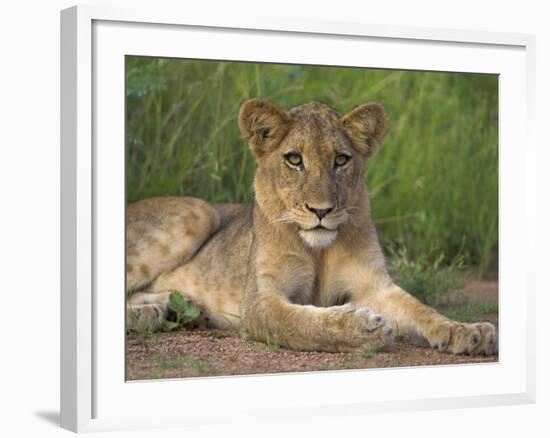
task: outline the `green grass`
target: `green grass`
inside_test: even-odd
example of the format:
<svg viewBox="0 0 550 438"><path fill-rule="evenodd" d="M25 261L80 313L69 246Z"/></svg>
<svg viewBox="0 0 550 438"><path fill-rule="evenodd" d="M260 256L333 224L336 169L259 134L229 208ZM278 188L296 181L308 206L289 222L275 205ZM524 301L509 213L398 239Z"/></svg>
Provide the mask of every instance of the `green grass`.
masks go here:
<svg viewBox="0 0 550 438"><path fill-rule="evenodd" d="M135 311L130 310L130 319L127 326L127 334L134 336L137 343L146 347L147 349L149 340L156 336L156 333L159 327L159 320L155 319L147 322L142 322L139 318L139 314Z"/></svg>
<svg viewBox="0 0 550 438"><path fill-rule="evenodd" d="M389 251L391 258L388 264L388 269L400 286L423 302L433 306L437 306L441 304L450 293L464 287L460 278L460 274L464 267L464 260L461 252L446 264L443 263L446 258L443 253L433 255L429 254L425 254L414 259L410 257L408 252L404 247L397 250L390 247Z"/></svg>
<svg viewBox="0 0 550 438"><path fill-rule="evenodd" d="M272 336L268 333L266 337L266 341L267 349L270 352L274 353L280 350L280 343Z"/></svg>
<svg viewBox="0 0 550 438"><path fill-rule="evenodd" d="M188 368L189 367L193 368L199 376L209 375L217 372L216 369L212 363L208 360L198 358L192 355L186 355L184 356L163 356L158 359L158 366L162 372L172 369Z"/></svg>
<svg viewBox="0 0 550 438"><path fill-rule="evenodd" d="M444 315L452 319L463 322L473 322L479 320L488 315L494 315L498 314L498 302L491 302L480 299L476 301L467 301L451 306L441 306L439 309Z"/></svg>
<svg viewBox="0 0 550 438"><path fill-rule="evenodd" d="M238 131L237 118L239 107L245 99L257 96L272 99L287 108L313 100L323 101L344 113L362 102L374 100L384 104L389 118L388 132L378 153L372 160L365 174L371 193L374 217L383 246L395 245L407 248L414 259L423 254L443 253L447 257L442 263L450 263L460 251L469 265L476 266L480 274L496 267L498 236L498 78L494 75L466 74L367 69L174 60L127 57L127 186L128 202L150 196L168 194L197 196L213 201L249 201L253 199L252 184L254 161Z"/></svg>
<svg viewBox="0 0 550 438"><path fill-rule="evenodd" d="M404 289L422 301L436 308L443 314L451 319L463 322L472 322L481 320L488 315L494 316L498 314L498 302L467 297L459 291L464 287L462 279L466 270L461 252L447 264L442 264L445 259L444 254L432 255L428 254L412 259L404 247L397 250L390 247L389 252L391 256L388 263L388 269L397 283ZM399 343L404 340L402 336L397 335L394 340Z"/></svg>
<svg viewBox="0 0 550 438"><path fill-rule="evenodd" d="M375 348L369 347L364 347L361 353L361 358L367 360L372 358L375 357L378 352L379 351Z"/></svg>
<svg viewBox="0 0 550 438"><path fill-rule="evenodd" d="M397 343L401 343L405 342L405 337L401 334L397 334L396 336L395 334L394 341Z"/></svg>

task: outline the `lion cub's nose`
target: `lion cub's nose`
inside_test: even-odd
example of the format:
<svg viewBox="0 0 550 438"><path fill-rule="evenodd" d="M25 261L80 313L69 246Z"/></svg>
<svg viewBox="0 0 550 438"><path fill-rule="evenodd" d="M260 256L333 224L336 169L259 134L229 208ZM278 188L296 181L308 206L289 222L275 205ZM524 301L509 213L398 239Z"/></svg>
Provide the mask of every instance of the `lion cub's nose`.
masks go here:
<svg viewBox="0 0 550 438"><path fill-rule="evenodd" d="M307 209L315 214L319 219L320 220L333 210L333 207L327 208L316 208L312 207L306 203L305 205Z"/></svg>

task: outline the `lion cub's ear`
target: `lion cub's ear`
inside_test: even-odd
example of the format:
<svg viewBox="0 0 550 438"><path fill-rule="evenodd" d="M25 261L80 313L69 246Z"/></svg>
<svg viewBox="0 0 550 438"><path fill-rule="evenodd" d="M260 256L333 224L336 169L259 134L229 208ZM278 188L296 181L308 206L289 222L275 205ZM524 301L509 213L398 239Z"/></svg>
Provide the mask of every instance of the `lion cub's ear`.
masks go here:
<svg viewBox="0 0 550 438"><path fill-rule="evenodd" d="M386 113L382 105L378 103L370 102L358 106L346 114L341 119L342 125L350 138L355 148L362 154L369 157L375 153L378 144L384 135L386 128L387 120Z"/></svg>
<svg viewBox="0 0 550 438"><path fill-rule="evenodd" d="M255 98L246 101L241 107L239 114L239 126L243 137L247 140L254 155L258 158L271 151L280 143L288 131L290 122L290 117L281 107L268 100L259 98Z"/></svg>

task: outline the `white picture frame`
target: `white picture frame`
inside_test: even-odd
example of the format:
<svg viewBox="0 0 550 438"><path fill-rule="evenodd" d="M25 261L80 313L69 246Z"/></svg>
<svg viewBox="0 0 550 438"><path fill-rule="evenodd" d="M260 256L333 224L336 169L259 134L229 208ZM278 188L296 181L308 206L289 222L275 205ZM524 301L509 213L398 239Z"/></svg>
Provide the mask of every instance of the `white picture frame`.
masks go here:
<svg viewBox="0 0 550 438"><path fill-rule="evenodd" d="M77 432L233 422L252 417L270 419L283 415L299 418L316 416L529 403L535 401L534 287L530 276L536 232L534 215L529 214L535 207L534 142L534 36L527 35L350 23L326 22L249 16L228 20L213 13L203 17L190 11L134 10L104 7L80 6L61 11L61 251L61 426ZM124 78L120 69L125 54L216 59L351 65L388 68L486 72L500 74L499 168L500 262L500 362L491 364L255 376L226 377L150 382L124 382L124 356L120 354L124 330L124 285L123 281L124 239L124 112ZM350 64L350 47L369 47L370 60L359 57ZM191 395L186 403L169 400L176 387ZM137 402L144 399L155 400L144 415ZM510 147L521 142L522 155L511 157ZM524 199L524 209L519 209L507 199ZM286 396L290 387L296 391L290 405ZM518 223L529 225L519 239ZM106 293L110 290L121 290L120 296ZM514 181L504 177L514 170ZM367 384L370 391L354 390ZM259 50L269 43L270 53ZM192 38L193 45L180 44Z"/></svg>

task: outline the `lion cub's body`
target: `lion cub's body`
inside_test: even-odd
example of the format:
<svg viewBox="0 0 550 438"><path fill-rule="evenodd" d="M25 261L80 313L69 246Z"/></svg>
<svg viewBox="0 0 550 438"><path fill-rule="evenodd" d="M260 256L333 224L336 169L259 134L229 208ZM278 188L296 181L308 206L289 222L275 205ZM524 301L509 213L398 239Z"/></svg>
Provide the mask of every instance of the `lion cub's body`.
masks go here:
<svg viewBox="0 0 550 438"><path fill-rule="evenodd" d="M204 323L221 328L237 326L243 335L259 340L274 339L283 346L304 350L349 351L368 346L378 347L390 341L396 333L419 336L432 346L455 353L491 353L496 351L496 331L490 323L462 324L450 320L424 305L394 284L386 271L383 257L371 218L368 192L362 176L367 160L373 153L385 130L385 113L379 104L365 104L343 116L325 105L313 103L294 108L287 112L268 101L256 99L244 103L238 123L258 162L254 185L256 202L252 205L214 204L194 198L165 197L148 199L129 205L127 229L127 282L129 290L136 291L131 297L130 306L142 318L165 317L168 297L172 291L179 291L200 306Z"/></svg>

